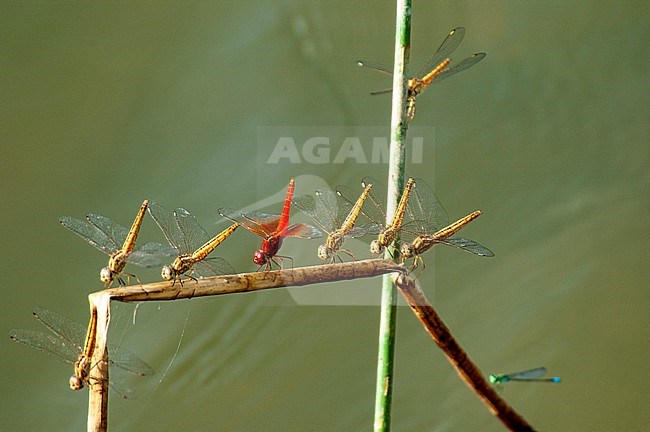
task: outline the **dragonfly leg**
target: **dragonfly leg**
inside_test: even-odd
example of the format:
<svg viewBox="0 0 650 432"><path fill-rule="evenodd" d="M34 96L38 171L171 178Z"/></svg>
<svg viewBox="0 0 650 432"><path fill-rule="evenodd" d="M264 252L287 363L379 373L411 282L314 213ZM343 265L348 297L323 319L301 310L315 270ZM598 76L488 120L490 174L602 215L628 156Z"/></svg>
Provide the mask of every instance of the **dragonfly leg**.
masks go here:
<svg viewBox="0 0 650 432"><path fill-rule="evenodd" d="M345 248L341 248L340 251L351 257L353 261L356 261L356 257L355 256L351 250ZM342 262L343 262L342 258L341 261ZM340 257L339 258L340 260Z"/></svg>
<svg viewBox="0 0 650 432"><path fill-rule="evenodd" d="M127 280L130 285L131 283L131 278L135 279L136 282L140 285L142 285L142 283L138 277L137 275L124 272L125 275L127 275Z"/></svg>
<svg viewBox="0 0 650 432"><path fill-rule="evenodd" d="M287 259L291 261L291 269L293 269L293 258L289 256L275 255L275 257L270 260L269 259L269 264L272 260L280 269L280 270L284 270L284 259ZM280 262L280 264L274 259L278 258Z"/></svg>

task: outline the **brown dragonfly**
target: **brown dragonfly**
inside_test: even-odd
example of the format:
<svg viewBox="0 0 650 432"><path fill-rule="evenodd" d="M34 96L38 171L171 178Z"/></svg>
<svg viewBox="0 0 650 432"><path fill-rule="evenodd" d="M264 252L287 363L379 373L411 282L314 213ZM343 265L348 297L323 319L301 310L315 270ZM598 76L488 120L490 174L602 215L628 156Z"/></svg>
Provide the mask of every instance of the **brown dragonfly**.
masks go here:
<svg viewBox="0 0 650 432"><path fill-rule="evenodd" d="M312 220L314 224L328 234L325 244L319 246L317 254L321 260L334 262L337 257L342 261L338 254L339 251L345 253L354 259L354 256L351 251L342 247L345 237L356 238L363 236L367 233L366 228L354 226L361 212L361 209L371 190L373 184L368 184L353 205L329 188L316 190L314 197L308 195L295 198L292 203Z"/></svg>
<svg viewBox="0 0 650 432"><path fill-rule="evenodd" d="M145 200L138 212L130 230L104 216L92 213L87 214L85 221L66 216L59 218L61 225L78 235L89 243L109 256L109 264L100 271L100 278L107 288L116 279L119 285L126 285L121 275L125 274L129 278L133 277L139 283L138 276L124 272L125 264L130 263L143 267L154 267L161 264L158 254L170 254L169 250L158 243L148 243L136 250L135 244L149 201Z"/></svg>
<svg viewBox="0 0 650 432"><path fill-rule="evenodd" d="M455 64L451 65L451 59L447 57L457 49L465 35L465 28L461 27L457 27L451 31L434 54L417 75L407 81L407 105L406 110L409 121L412 121L415 115L415 101L417 96L429 87L433 83L437 83L458 73L474 65L487 56L484 52L476 53ZM361 60L357 62L359 66L368 67L390 75L394 74L389 67L369 61ZM383 94L392 92L392 88L371 92L372 95Z"/></svg>

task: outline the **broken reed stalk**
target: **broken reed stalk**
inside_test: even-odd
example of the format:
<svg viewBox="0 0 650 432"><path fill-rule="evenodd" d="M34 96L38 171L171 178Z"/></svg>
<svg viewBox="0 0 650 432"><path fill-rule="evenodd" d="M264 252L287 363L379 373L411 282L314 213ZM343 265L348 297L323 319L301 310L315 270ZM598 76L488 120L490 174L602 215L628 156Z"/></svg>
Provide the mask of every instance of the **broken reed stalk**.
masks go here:
<svg viewBox="0 0 650 432"><path fill-rule="evenodd" d="M442 350L461 378L477 395L493 414L499 418L510 430L519 431L534 431L533 427L500 397L481 372L454 338L438 314L412 279L402 274L398 277L393 277L394 282L412 310L436 343Z"/></svg>
<svg viewBox="0 0 650 432"><path fill-rule="evenodd" d="M377 259L366 260L337 264L330 264L275 271L227 275L180 282L173 283L168 281L122 287L100 291L89 295L91 314L97 316L95 343L88 382L89 392L88 431L99 432L106 431L107 425L108 390L108 366L107 337L110 318L110 301L115 300L125 302L160 301L248 292L285 287L300 286L372 277L394 272L403 272L404 268L391 260Z"/></svg>
<svg viewBox="0 0 650 432"><path fill-rule="evenodd" d="M386 224L391 223L404 183L404 175L406 155L405 141L408 122L405 111L406 103L406 68L408 63L410 50L411 16L411 0L397 0L395 45L391 118L391 141L389 153L388 191L386 212L387 216ZM380 317L375 402L374 431L386 432L390 430L393 381L393 369L395 346L395 334L397 310L397 290L388 274L383 277ZM390 253L387 249L386 259Z"/></svg>
<svg viewBox="0 0 650 432"><path fill-rule="evenodd" d="M95 345L93 351L91 361L91 365L87 384L89 389L89 404L87 424L87 430L94 432L103 432L107 430L108 422L107 414L108 404L108 384L109 374L108 365L107 340L110 317L110 296L103 292L95 293L89 295L89 300L91 311L91 317L96 317Z"/></svg>

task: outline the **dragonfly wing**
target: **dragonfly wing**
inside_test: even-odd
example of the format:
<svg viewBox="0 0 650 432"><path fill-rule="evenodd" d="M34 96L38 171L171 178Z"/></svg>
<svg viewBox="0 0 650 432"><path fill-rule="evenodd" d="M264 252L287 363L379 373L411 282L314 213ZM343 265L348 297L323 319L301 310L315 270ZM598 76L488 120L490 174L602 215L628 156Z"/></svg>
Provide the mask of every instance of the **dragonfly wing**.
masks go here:
<svg viewBox="0 0 650 432"><path fill-rule="evenodd" d="M411 192L407 206L407 212L410 218L413 222L413 226L417 234L431 234L448 225L449 225L449 216L430 186L424 180L417 178Z"/></svg>
<svg viewBox="0 0 650 432"><path fill-rule="evenodd" d="M125 227L112 221L112 220L104 216L92 213L87 213L86 218L91 224L104 233L114 246L115 250L120 250L128 234L129 230Z"/></svg>
<svg viewBox="0 0 650 432"><path fill-rule="evenodd" d="M64 216L59 219L61 225L73 232L101 251L108 255L112 255L120 246L116 247L115 243L102 232L93 225L88 222L76 219L68 216Z"/></svg>
<svg viewBox="0 0 650 432"><path fill-rule="evenodd" d="M461 237L451 237L446 239L440 241L440 242L451 246L456 247L477 255L481 256L492 257L496 255L489 249L472 240Z"/></svg>
<svg viewBox="0 0 650 432"><path fill-rule="evenodd" d="M199 274L199 276L206 277L230 274L236 274L236 270L224 259L220 257L208 257L203 260L198 262L194 264L195 272Z"/></svg>
<svg viewBox="0 0 650 432"><path fill-rule="evenodd" d="M179 253L188 253L193 251L184 250L184 242L182 234L173 216L174 214L156 202L150 200L148 207L149 213L152 217L163 233L170 246L171 246Z"/></svg>
<svg viewBox="0 0 650 432"><path fill-rule="evenodd" d="M486 55L486 53L476 53L471 56L452 66L442 70L439 74L437 74L433 80L433 82L437 82L441 81L458 73L472 66L482 60Z"/></svg>
<svg viewBox="0 0 650 432"><path fill-rule="evenodd" d="M275 233L280 220L280 215L274 215L260 212L236 210L229 208L221 208L219 211L220 215L234 222L238 223L250 231L263 238L266 238Z"/></svg>
<svg viewBox="0 0 650 432"><path fill-rule="evenodd" d="M54 333L59 336L62 340L70 346L70 349L78 354L82 352L86 336L86 328L80 324L57 312L36 306L33 310L33 315Z"/></svg>
<svg viewBox="0 0 650 432"><path fill-rule="evenodd" d="M511 379L536 379L542 377L548 370L544 367L536 368L516 373L506 375Z"/></svg>
<svg viewBox="0 0 650 432"><path fill-rule="evenodd" d="M147 254L168 257L175 257L179 254L177 250L169 246L156 242L149 242L139 248L137 250Z"/></svg>
<svg viewBox="0 0 650 432"><path fill-rule="evenodd" d="M320 238L325 234L317 228L307 224L302 223L298 223L290 226L284 229L280 234L281 237L293 237L307 239L311 239Z"/></svg>
<svg viewBox="0 0 650 432"><path fill-rule="evenodd" d="M125 374L120 372L118 368L110 371L109 385L109 389L119 395L121 399L133 400L137 399L137 394L130 386L127 381Z"/></svg>
<svg viewBox="0 0 650 432"><path fill-rule="evenodd" d="M373 225L380 226L383 230L386 218L384 209L386 196L384 187L373 179L369 177L365 177L362 182L364 187L369 183L374 184L369 195L361 209L360 213L361 223L369 226ZM341 185L336 188L337 195L339 195L351 205L354 205L360 194L355 192L351 188Z"/></svg>
<svg viewBox="0 0 650 432"><path fill-rule="evenodd" d="M308 217L314 224L318 225L318 227L327 232L332 232L334 221L330 213L324 214L319 213L315 199L309 195L304 196L300 196L293 199L292 204Z"/></svg>
<svg viewBox="0 0 650 432"><path fill-rule="evenodd" d="M175 209L173 214L184 241L185 248L188 253L192 253L206 242L211 239L211 237L198 222L193 215L191 215L186 209L180 208Z"/></svg>
<svg viewBox="0 0 650 432"><path fill-rule="evenodd" d="M368 232L365 227L361 226L355 226L349 231L345 234L346 237L353 238L357 238L365 236Z"/></svg>
<svg viewBox="0 0 650 432"><path fill-rule="evenodd" d="M392 69L389 67L383 64L365 60L358 60L357 65L361 67L367 67L378 71L392 76L393 74Z"/></svg>
<svg viewBox="0 0 650 432"><path fill-rule="evenodd" d="M20 329L15 329L10 331L10 338L27 346L41 351L53 356L64 362L71 364L75 363L81 351L74 351L71 346L52 334L48 334L36 331Z"/></svg>
<svg viewBox="0 0 650 432"><path fill-rule="evenodd" d="M434 54L427 62L417 76L421 78L427 73L440 64L444 60L454 51L458 48L464 37L465 33L465 29L462 27L457 27L452 30L443 41L438 49Z"/></svg>
<svg viewBox="0 0 650 432"><path fill-rule="evenodd" d="M118 367L135 375L144 376L153 374L154 372L153 368L130 351L128 349L121 347L109 347L109 358L110 364Z"/></svg>
<svg viewBox="0 0 650 432"><path fill-rule="evenodd" d="M148 268L159 266L161 264L161 260L155 255L141 250L137 250L129 254L127 258L127 263L136 265L141 267Z"/></svg>

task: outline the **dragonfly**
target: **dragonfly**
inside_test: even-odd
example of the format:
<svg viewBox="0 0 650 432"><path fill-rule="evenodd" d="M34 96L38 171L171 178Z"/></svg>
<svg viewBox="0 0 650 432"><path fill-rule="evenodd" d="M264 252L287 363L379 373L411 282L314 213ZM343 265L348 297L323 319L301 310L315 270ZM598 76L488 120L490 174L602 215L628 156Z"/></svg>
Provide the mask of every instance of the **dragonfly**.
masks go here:
<svg viewBox="0 0 650 432"><path fill-rule="evenodd" d="M368 184L354 204L349 203L334 191L328 188L315 190L315 198L309 195L298 197L293 200L293 204L310 218L312 222L328 235L325 244L320 245L317 252L319 258L324 261L334 262L340 251L355 259L351 251L342 247L345 237L357 238L366 234L365 228L355 226L362 207L370 192L373 184Z"/></svg>
<svg viewBox="0 0 650 432"><path fill-rule="evenodd" d="M131 276L140 283L136 275L124 272L124 268L128 262L143 267L153 267L161 264L156 252L165 251L158 242L148 243L136 250L134 249L136 241L149 201L145 199L138 212L130 230L104 216L92 213L87 214L85 222L65 215L59 219L60 224L85 240L110 257L108 265L100 270L100 280L104 282L105 288L110 286L116 279L119 285L126 285L121 275L126 275L130 280Z"/></svg>
<svg viewBox="0 0 650 432"><path fill-rule="evenodd" d="M404 231L403 239L407 241L402 244L400 251L403 259L414 258L413 269L417 267L419 262L424 263L420 256L436 244L444 244L462 249L479 256L493 257L494 253L489 249L472 240L453 235L480 215L481 211L475 211L454 222L450 223L448 214L431 188L421 179L417 179L416 184L413 189L407 210L411 221Z"/></svg>
<svg viewBox="0 0 650 432"><path fill-rule="evenodd" d="M520 372L507 374L491 374L489 377L490 382L494 384L500 384L508 382L537 382L560 383L562 378L556 377L541 378L546 374L547 370L544 366Z"/></svg>
<svg viewBox="0 0 650 432"><path fill-rule="evenodd" d="M64 362L74 365L74 373L69 380L70 388L74 390L79 390L88 384L91 365L90 361L93 353L96 330L96 315L92 316L88 329L67 317L55 311L39 307L34 307L33 316L49 329L53 333L45 333L37 331L22 329L15 329L10 332L10 338L15 341L48 354ZM109 367L114 366L118 369L111 369L109 388L125 399L135 399L135 392L126 383L126 376L121 372L128 372L133 375L142 376L152 375L154 371L149 365L127 349L109 346Z"/></svg>
<svg viewBox="0 0 650 432"><path fill-rule="evenodd" d="M205 277L236 273L230 264L224 259L220 257L207 257L211 252L238 228L238 224L233 224L212 238L185 208L177 208L172 213L156 202L151 202L149 206L149 213L160 228L169 244L174 249L176 257L171 264L162 266L161 277L168 281L173 280L173 284L178 280L182 285L181 275L185 275L191 279L198 281L192 274Z"/></svg>
<svg viewBox="0 0 650 432"><path fill-rule="evenodd" d="M370 252L376 255L382 253L384 249L394 242L402 228L403 222L411 192L415 183L414 178L409 178L405 186L395 212L392 222L386 225L386 219L385 202L387 194L385 189L381 184L371 177L365 177L362 181L362 185L365 189L368 185L373 185L365 206L361 209L361 213L365 218L369 220L368 231L371 234L376 234L378 238L371 242L370 248ZM337 194L350 203L356 202L356 194L349 188L345 186L337 186Z"/></svg>
<svg viewBox="0 0 650 432"><path fill-rule="evenodd" d="M472 66L485 58L486 53L482 52L476 53L453 65L448 57L451 53L457 49L465 35L465 27L458 27L451 30L438 49L417 75L407 81L407 117L411 122L415 115L415 101L417 96L429 87L433 83L437 83L462 71ZM393 72L386 66L368 61L360 60L357 65L371 68L387 74L392 75ZM372 95L383 94L392 92L392 88L376 91L371 93Z"/></svg>
<svg viewBox="0 0 650 432"><path fill-rule="evenodd" d="M255 234L263 238L260 248L253 255L253 262L259 266L258 270L264 266L265 270L270 270L273 262L275 257L288 258L277 255L285 237L291 237L307 239L319 238L323 236L323 232L313 226L303 223L289 225L289 219L295 186L295 182L293 178L289 182L281 215L270 214L253 211L244 211L227 208L222 208L218 211L223 217L241 225Z"/></svg>

